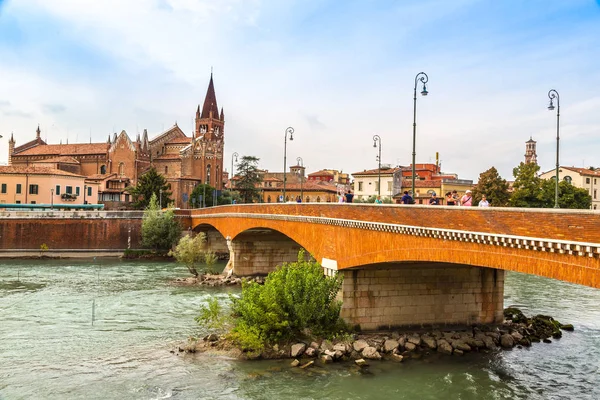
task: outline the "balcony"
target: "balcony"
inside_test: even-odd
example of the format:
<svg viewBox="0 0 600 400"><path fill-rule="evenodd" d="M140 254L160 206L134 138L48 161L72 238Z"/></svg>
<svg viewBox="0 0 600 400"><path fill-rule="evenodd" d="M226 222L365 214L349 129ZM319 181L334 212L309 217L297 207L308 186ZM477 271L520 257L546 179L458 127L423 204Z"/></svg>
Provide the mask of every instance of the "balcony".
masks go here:
<svg viewBox="0 0 600 400"><path fill-rule="evenodd" d="M67 201L74 201L76 200L78 196L74 194L70 193L64 193L61 195L61 199Z"/></svg>

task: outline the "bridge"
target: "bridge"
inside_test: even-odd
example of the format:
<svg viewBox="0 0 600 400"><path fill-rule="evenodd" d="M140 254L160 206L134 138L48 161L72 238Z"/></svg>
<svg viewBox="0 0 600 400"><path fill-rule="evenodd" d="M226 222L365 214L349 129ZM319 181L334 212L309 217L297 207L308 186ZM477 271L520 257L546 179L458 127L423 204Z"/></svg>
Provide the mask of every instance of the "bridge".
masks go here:
<svg viewBox="0 0 600 400"><path fill-rule="evenodd" d="M445 206L416 206L344 204L256 204L223 206L203 209L178 211L187 228L207 233L211 248L230 252L229 268L237 275L266 274L282 263L296 260L298 249L303 248L322 264L327 273L340 273L344 275L342 317L366 330L406 326L444 325L498 322L502 320L504 273L507 269L600 288L600 213L586 210L493 208L469 208Z"/></svg>

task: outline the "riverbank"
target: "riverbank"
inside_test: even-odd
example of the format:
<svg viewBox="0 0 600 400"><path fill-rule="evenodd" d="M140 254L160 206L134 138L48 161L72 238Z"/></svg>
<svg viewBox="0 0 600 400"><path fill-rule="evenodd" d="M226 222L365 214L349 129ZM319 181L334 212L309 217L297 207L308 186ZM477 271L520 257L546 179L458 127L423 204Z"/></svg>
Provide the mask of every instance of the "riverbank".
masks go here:
<svg viewBox="0 0 600 400"><path fill-rule="evenodd" d="M360 366L367 365L368 360L390 360L398 362L426 357L434 352L452 356L461 356L473 352L488 352L527 347L540 342L549 343L562 337L562 331L574 331L572 324L562 324L549 316L538 315L528 319L518 308L508 308L504 310L505 322L497 326L479 325L460 330L434 330L422 332L394 332L348 334L337 340L315 339L294 341L272 345L265 348L260 354L244 352L228 339L227 335L210 334L201 339L190 339L186 344L179 347L176 351L191 353L202 352L244 359L293 359L292 366L306 368L317 362L323 364L340 361L353 361Z"/></svg>

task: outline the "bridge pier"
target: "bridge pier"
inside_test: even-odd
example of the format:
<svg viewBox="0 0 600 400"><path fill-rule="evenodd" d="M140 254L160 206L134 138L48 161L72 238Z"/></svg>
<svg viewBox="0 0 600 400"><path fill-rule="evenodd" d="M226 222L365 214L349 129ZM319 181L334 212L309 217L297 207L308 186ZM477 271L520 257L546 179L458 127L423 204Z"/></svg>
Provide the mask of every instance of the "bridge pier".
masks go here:
<svg viewBox="0 0 600 400"><path fill-rule="evenodd" d="M475 323L501 323L503 318L504 271L495 269L456 264L432 263L402 263L400 264L388 264L360 269L343 270L344 281L342 291L343 302L342 317L351 325L359 325L362 330L386 330L396 328L432 327L450 325L469 325Z"/></svg>
<svg viewBox="0 0 600 400"><path fill-rule="evenodd" d="M273 271L279 266L286 262L292 262L297 261L301 246L286 236L276 231L254 229L243 232L230 241L230 260L225 270L233 269L233 274L238 276L261 275L265 275Z"/></svg>

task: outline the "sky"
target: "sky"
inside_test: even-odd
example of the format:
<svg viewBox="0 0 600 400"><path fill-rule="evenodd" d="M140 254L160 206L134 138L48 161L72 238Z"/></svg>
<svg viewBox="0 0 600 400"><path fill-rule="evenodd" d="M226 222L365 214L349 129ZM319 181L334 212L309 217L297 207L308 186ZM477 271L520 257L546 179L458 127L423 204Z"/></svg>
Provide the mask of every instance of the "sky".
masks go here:
<svg viewBox="0 0 600 400"><path fill-rule="evenodd" d="M531 137L537 141L538 162L542 171L552 170L556 162L556 111L547 110L549 89L556 89L560 95L560 165L600 167L600 0L452 0L127 0L0 0L0 136L0 164L8 161L8 139L13 132L17 146L34 138L38 124L47 143L106 141L109 134L125 130L132 139L146 128L151 138L176 123L191 136L196 107L203 102L212 68L218 104L225 112L225 170L231 169L231 153L260 157L260 167L276 172L283 169L284 137L287 126L295 128L294 140L287 143L288 167L301 156L309 172L327 168L351 173L378 167L372 135L381 136L382 164L410 166L412 154L413 94L416 73L427 72L429 96L417 98L416 163L435 162L437 151L444 172L458 174L459 178L477 180L480 173L494 165L505 179L512 179L512 169L524 160L525 142Z"/></svg>

